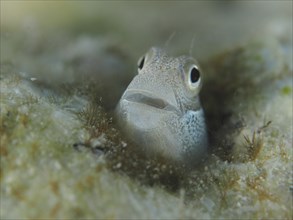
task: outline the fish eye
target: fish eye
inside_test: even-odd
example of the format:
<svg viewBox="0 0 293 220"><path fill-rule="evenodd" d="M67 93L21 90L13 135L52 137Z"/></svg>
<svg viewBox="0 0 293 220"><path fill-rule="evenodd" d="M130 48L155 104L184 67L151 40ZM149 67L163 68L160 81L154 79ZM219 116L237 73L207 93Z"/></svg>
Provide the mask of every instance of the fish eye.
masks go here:
<svg viewBox="0 0 293 220"><path fill-rule="evenodd" d="M193 84L199 81L200 77L200 72L196 67L192 67L190 71L190 80L192 84Z"/></svg>
<svg viewBox="0 0 293 220"><path fill-rule="evenodd" d="M154 48L152 48L140 58L137 63L138 71L139 72L144 69L146 65L154 60L154 58L158 53L158 49Z"/></svg>
<svg viewBox="0 0 293 220"><path fill-rule="evenodd" d="M144 66L145 60L145 56L144 56L140 58L138 62L138 69L141 70L142 70L142 69Z"/></svg>
<svg viewBox="0 0 293 220"><path fill-rule="evenodd" d="M200 70L197 66L193 64L194 65L191 65L188 71L188 84L190 89L192 90L196 90L200 87L201 81L201 75Z"/></svg>

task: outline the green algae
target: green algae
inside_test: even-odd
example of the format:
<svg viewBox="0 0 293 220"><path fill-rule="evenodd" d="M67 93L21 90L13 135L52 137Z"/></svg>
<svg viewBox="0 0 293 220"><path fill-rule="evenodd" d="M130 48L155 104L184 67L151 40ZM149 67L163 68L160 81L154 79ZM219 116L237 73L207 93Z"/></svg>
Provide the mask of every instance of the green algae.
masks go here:
<svg viewBox="0 0 293 220"><path fill-rule="evenodd" d="M281 94L284 95L288 95L292 94L292 87L288 86L284 86L281 90Z"/></svg>

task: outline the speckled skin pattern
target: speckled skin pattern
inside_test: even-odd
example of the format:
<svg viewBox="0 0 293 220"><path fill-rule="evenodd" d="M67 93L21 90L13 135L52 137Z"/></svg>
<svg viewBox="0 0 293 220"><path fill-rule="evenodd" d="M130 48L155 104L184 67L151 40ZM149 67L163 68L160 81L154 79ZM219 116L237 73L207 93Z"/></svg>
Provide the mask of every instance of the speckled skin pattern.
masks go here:
<svg viewBox="0 0 293 220"><path fill-rule="evenodd" d="M199 99L199 94L202 84L202 73L196 60L188 56L172 57L167 54L165 50L153 47L139 60L138 67L138 73L131 82L121 98L116 110L118 121L122 129L128 137L145 153L151 156L157 156L162 157L171 162L192 166L200 162L206 153L208 144L204 113L201 107ZM194 67L199 73L199 77L192 83L191 76L191 71Z"/></svg>

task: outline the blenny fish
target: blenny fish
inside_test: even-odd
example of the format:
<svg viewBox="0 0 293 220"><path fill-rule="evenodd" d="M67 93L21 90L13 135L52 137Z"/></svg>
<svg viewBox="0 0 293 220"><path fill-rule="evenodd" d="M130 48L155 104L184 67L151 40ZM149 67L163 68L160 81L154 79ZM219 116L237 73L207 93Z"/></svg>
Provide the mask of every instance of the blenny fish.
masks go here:
<svg viewBox="0 0 293 220"><path fill-rule="evenodd" d="M118 122L122 130L131 141L144 153L150 156L156 156L164 158L168 161L178 163L187 166L193 166L200 162L204 157L207 151L208 143L204 112L201 106L199 95L203 82L201 69L197 61L190 56L183 56L175 57L169 56L166 50L161 48L153 47L138 60L138 73L133 79L123 94L116 108L116 113Z"/></svg>

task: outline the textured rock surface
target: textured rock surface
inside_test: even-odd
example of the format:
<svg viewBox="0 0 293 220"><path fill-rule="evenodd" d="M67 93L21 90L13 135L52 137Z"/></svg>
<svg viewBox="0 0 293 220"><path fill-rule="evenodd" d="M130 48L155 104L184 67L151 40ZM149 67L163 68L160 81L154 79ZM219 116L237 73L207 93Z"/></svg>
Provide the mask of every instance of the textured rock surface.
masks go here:
<svg viewBox="0 0 293 220"><path fill-rule="evenodd" d="M275 3L271 2L227 2L223 4L180 3L172 2L167 9L164 3L136 3L129 5L119 1L120 7L113 7L112 3L101 2L84 5L63 2L58 5L49 2L44 5L36 3L9 3L1 1L1 11L0 142L1 165L0 174L1 192L0 215L2 219L31 218L162 218L168 219L191 218L259 218L292 219L292 43L292 2ZM195 34L195 54L202 64L206 77L201 98L206 112L210 134L210 153L205 163L187 174L163 161L154 161L130 151L131 143L127 143L116 128L112 118L112 111L119 97L135 71L136 59L151 45L164 42L174 30L179 33L169 46L175 54L186 53L191 38ZM174 16L174 11L181 11L186 16ZM52 11L56 11L56 16L52 17Z"/></svg>

